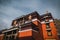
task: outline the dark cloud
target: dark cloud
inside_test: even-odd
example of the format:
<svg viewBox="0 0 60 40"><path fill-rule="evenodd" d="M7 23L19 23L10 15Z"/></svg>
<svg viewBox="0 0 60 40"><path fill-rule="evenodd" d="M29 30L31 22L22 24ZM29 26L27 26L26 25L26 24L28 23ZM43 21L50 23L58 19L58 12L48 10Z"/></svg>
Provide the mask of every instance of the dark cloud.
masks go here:
<svg viewBox="0 0 60 40"><path fill-rule="evenodd" d="M30 13L33 11L37 11L38 13L43 14L46 10L47 8L48 10L48 11L52 13L55 18L59 18L60 16L60 8L59 10L60 6L60 1L58 0L38 0L40 1L36 0L0 0L0 20L1 18L0 23L0 29L9 28L11 23L12 19L16 19L15 18L25 14ZM3 26L3 24L4 24L4 25Z"/></svg>
<svg viewBox="0 0 60 40"><path fill-rule="evenodd" d="M0 5L6 5L12 1L10 0L0 0Z"/></svg>

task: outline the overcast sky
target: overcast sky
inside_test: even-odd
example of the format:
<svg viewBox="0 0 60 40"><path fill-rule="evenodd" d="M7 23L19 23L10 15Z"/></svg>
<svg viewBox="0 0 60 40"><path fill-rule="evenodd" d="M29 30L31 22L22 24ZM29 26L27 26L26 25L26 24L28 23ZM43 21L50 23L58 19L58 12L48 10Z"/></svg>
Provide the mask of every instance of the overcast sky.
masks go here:
<svg viewBox="0 0 60 40"><path fill-rule="evenodd" d="M17 17L22 16L20 15L25 15L35 11L37 11L40 15L45 13L47 10L52 13L52 14L54 18L58 18L59 20L60 16L60 0L0 0L0 30L8 28L12 27L11 26L11 24L12 20L16 18Z"/></svg>

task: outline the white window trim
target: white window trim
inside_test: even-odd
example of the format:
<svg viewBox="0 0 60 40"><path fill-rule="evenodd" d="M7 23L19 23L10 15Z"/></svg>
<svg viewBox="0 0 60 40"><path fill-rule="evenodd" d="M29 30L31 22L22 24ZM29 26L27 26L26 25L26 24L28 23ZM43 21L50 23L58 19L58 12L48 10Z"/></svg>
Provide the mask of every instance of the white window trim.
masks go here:
<svg viewBox="0 0 60 40"><path fill-rule="evenodd" d="M31 22L36 21L40 22L41 21L36 18L31 20L33 21Z"/></svg>
<svg viewBox="0 0 60 40"><path fill-rule="evenodd" d="M42 21L41 24L44 24L45 22L46 21Z"/></svg>
<svg viewBox="0 0 60 40"><path fill-rule="evenodd" d="M24 32L32 30L32 31L37 32L39 32L32 29L25 29L27 30L18 31L20 32Z"/></svg>
<svg viewBox="0 0 60 40"><path fill-rule="evenodd" d="M31 20L31 21L27 21L24 23L28 23L32 21L33 22L35 21L39 21L39 22L41 21L36 18L34 19Z"/></svg>
<svg viewBox="0 0 60 40"><path fill-rule="evenodd" d="M49 22L53 22L53 19L52 19L50 20L49 21Z"/></svg>
<svg viewBox="0 0 60 40"><path fill-rule="evenodd" d="M18 29L19 28L12 28L14 29L9 29L5 31L1 32L3 33L7 32Z"/></svg>

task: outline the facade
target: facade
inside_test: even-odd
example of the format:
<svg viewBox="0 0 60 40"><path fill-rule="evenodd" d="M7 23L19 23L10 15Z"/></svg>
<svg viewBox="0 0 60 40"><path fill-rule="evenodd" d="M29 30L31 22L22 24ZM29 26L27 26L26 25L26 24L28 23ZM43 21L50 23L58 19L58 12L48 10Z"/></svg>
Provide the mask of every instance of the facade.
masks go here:
<svg viewBox="0 0 60 40"><path fill-rule="evenodd" d="M4 31L2 31L2 34L4 35L0 36L1 37L3 38L0 38L2 40L60 40L58 38L57 31L55 26L53 17L52 17L51 13L48 13L41 15L40 16L37 12L34 12L30 13L30 14L19 17L13 20L11 26L13 27Z"/></svg>
<svg viewBox="0 0 60 40"><path fill-rule="evenodd" d="M42 20L41 22L42 26L43 36L44 40L58 40L57 31L55 26L53 17L52 17L51 13L47 13L49 14L45 14L40 17L42 17L41 21Z"/></svg>

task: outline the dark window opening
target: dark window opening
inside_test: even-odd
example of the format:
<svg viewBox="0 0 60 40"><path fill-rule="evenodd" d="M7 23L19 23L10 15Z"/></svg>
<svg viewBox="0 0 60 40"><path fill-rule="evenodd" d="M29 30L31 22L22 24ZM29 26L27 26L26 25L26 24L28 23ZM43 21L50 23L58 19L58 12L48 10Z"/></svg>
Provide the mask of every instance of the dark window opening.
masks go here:
<svg viewBox="0 0 60 40"><path fill-rule="evenodd" d="M21 30L32 29L31 26L24 26L26 27L21 27Z"/></svg>
<svg viewBox="0 0 60 40"><path fill-rule="evenodd" d="M45 18L41 18L41 21L45 21Z"/></svg>
<svg viewBox="0 0 60 40"><path fill-rule="evenodd" d="M4 40L8 40L8 39L7 35Z"/></svg>
<svg viewBox="0 0 60 40"><path fill-rule="evenodd" d="M4 40L17 40L17 36L15 39L15 36L8 36L10 37L6 36L5 36Z"/></svg>
<svg viewBox="0 0 60 40"><path fill-rule="evenodd" d="M46 23L46 25L49 25L49 23Z"/></svg>
<svg viewBox="0 0 60 40"><path fill-rule="evenodd" d="M51 30L47 30L47 32L48 36L52 36L52 34Z"/></svg>
<svg viewBox="0 0 60 40"><path fill-rule="evenodd" d="M14 36L11 36L11 40L14 40Z"/></svg>
<svg viewBox="0 0 60 40"><path fill-rule="evenodd" d="M45 22L49 22L49 19L45 19Z"/></svg>
<svg viewBox="0 0 60 40"><path fill-rule="evenodd" d="M51 27L48 25L46 25L47 30L49 28Z"/></svg>
<svg viewBox="0 0 60 40"><path fill-rule="evenodd" d="M33 15L32 18L33 19L37 18L37 16L35 15Z"/></svg>
<svg viewBox="0 0 60 40"><path fill-rule="evenodd" d="M40 30L36 27L32 27L33 30L39 31Z"/></svg>
<svg viewBox="0 0 60 40"><path fill-rule="evenodd" d="M12 34L12 31L10 31L6 33L8 35Z"/></svg>
<svg viewBox="0 0 60 40"><path fill-rule="evenodd" d="M38 31L39 33L39 29L36 25L32 25L32 29Z"/></svg>
<svg viewBox="0 0 60 40"><path fill-rule="evenodd" d="M32 24L26 26L24 26L20 28L21 32L23 30L29 29L32 29L38 31L39 31L39 29L36 25Z"/></svg>
<svg viewBox="0 0 60 40"><path fill-rule="evenodd" d="M52 36L52 33L51 32L47 32L48 36Z"/></svg>
<svg viewBox="0 0 60 40"><path fill-rule="evenodd" d="M47 29L51 27L50 26L49 23L46 23L46 27Z"/></svg>
<svg viewBox="0 0 60 40"><path fill-rule="evenodd" d="M17 32L17 30L13 30L13 34L16 34Z"/></svg>

